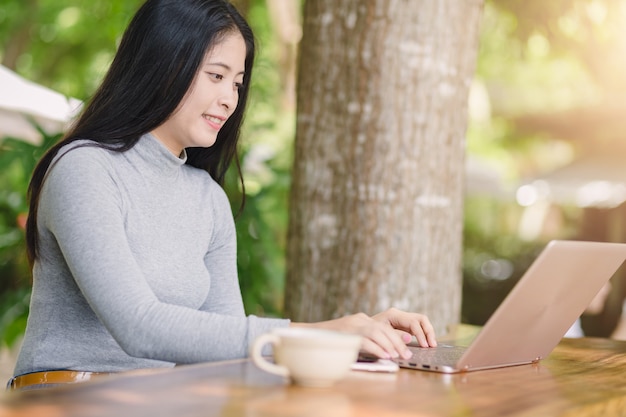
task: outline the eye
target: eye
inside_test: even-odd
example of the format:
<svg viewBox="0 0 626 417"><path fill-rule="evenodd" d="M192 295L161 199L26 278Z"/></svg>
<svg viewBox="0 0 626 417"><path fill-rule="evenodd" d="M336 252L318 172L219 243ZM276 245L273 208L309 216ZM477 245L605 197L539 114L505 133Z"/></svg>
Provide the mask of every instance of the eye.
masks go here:
<svg viewBox="0 0 626 417"><path fill-rule="evenodd" d="M223 75L216 73L207 72L208 76L213 79L217 81L221 80L225 77Z"/></svg>
<svg viewBox="0 0 626 417"><path fill-rule="evenodd" d="M239 90L243 89L244 85L244 83L242 82L235 82L234 85L237 90Z"/></svg>

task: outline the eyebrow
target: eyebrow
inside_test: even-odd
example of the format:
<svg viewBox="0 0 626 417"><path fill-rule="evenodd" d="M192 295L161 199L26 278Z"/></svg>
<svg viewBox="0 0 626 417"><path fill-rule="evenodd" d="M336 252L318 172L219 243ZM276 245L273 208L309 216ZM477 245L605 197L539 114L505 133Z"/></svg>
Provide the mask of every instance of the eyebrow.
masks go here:
<svg viewBox="0 0 626 417"><path fill-rule="evenodd" d="M232 71L232 68L228 65L224 63L220 62L208 62L203 65L205 66L218 66L223 68L229 71ZM245 75L245 71L241 71L236 75Z"/></svg>

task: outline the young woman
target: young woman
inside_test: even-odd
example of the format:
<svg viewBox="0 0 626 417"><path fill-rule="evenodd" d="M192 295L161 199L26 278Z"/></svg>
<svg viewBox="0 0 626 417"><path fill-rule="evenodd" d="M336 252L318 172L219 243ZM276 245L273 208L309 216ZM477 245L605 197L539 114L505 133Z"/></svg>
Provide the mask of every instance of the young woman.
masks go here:
<svg viewBox="0 0 626 417"><path fill-rule="evenodd" d="M221 185L230 162L237 162L237 142L247 100L254 57L254 39L251 30L232 5L223 0L148 0L139 10L124 35L115 58L103 82L70 132L40 160L30 183L30 212L27 225L28 252L34 267L30 317L11 386L20 388L52 382L72 382L100 373L245 357L254 338L276 327L307 326L359 333L364 336L363 349L381 357L407 355L406 343L413 334L422 346L436 345L433 329L426 316L391 309L371 318L362 313L320 323L293 323L288 320L245 316L237 277L235 231L231 208Z"/></svg>

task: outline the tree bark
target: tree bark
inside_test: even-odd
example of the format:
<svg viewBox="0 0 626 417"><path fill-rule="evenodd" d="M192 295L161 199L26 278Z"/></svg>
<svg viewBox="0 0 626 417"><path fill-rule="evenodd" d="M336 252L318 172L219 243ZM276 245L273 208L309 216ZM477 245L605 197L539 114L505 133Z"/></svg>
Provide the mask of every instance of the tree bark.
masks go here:
<svg viewBox="0 0 626 417"><path fill-rule="evenodd" d="M307 0L305 4L299 66L295 155L290 201L285 306L286 315L296 321L319 321L361 311L373 314L392 306L428 314L440 334L448 324L456 324L460 320L464 158L464 140L467 121L467 99L476 61L482 0Z"/></svg>

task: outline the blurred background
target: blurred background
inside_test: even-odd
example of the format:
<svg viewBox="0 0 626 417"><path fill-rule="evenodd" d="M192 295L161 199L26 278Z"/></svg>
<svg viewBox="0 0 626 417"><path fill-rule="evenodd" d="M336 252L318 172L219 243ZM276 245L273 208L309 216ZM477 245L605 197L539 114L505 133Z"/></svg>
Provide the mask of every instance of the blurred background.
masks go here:
<svg viewBox="0 0 626 417"><path fill-rule="evenodd" d="M626 140L626 6L625 0L486 0L481 28L479 56L469 102L469 124L467 139L462 322L482 325L550 239L574 239L626 242ZM0 343L13 352L25 328L31 279L25 254L23 225L27 214L26 191L30 174L40 154L59 138L68 122L98 85L111 60L125 26L143 0L2 0L0 7L0 255ZM297 49L301 34L301 0L234 0L246 15L258 38L259 51L244 132L242 154L246 187L246 207L237 220L240 280L247 313L271 316L282 315L288 195L295 125L295 76ZM620 269L600 297L572 329L572 336L626 337L619 327L626 289L625 273ZM234 175L226 185L233 196L238 194Z"/></svg>

